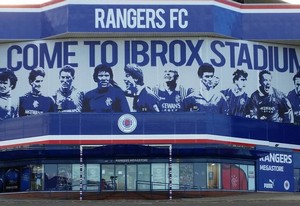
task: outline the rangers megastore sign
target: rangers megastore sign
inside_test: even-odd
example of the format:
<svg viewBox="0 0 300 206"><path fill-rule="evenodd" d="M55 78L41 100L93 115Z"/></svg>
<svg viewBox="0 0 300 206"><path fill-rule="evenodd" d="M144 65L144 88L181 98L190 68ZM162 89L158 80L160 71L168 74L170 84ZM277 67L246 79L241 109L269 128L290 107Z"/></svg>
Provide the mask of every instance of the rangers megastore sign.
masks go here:
<svg viewBox="0 0 300 206"><path fill-rule="evenodd" d="M288 153L270 152L268 155L259 159L257 168L258 180L258 191L273 191L290 192L294 191L293 164L293 158L292 153Z"/></svg>

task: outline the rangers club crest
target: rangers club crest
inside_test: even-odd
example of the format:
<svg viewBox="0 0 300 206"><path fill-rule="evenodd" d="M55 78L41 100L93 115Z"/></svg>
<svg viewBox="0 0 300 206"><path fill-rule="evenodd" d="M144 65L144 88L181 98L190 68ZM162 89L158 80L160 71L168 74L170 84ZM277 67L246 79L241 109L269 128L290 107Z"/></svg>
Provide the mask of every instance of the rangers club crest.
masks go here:
<svg viewBox="0 0 300 206"><path fill-rule="evenodd" d="M121 116L118 120L118 126L121 131L125 133L129 133L133 132L136 128L137 124L137 120L136 119L133 115L129 114L125 114Z"/></svg>

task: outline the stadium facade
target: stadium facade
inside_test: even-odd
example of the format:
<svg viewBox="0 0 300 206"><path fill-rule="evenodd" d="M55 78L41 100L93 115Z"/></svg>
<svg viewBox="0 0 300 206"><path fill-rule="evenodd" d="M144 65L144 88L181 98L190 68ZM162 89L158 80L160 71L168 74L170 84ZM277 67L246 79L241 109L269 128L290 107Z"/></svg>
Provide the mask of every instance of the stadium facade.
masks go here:
<svg viewBox="0 0 300 206"><path fill-rule="evenodd" d="M165 191L170 190L233 191L269 191L292 192L299 190L300 154L299 100L290 93L296 89L300 61L299 30L300 6L280 5L244 5L225 0L189 1L110 1L101 2L94 0L79 1L55 0L47 4L36 6L0 8L0 25L4 28L0 32L0 76L1 101L0 160L1 192L47 191ZM58 92L64 83L61 69L67 65L76 70L72 79L73 96ZM94 68L109 68L102 73L109 73L109 92L98 92L100 75ZM10 78L1 76L6 71L13 72L17 79L14 88ZM44 75L31 72L43 67ZM233 91L238 86L245 96ZM166 88L172 80L174 89ZM8 84L11 89L8 93L4 88Z"/></svg>

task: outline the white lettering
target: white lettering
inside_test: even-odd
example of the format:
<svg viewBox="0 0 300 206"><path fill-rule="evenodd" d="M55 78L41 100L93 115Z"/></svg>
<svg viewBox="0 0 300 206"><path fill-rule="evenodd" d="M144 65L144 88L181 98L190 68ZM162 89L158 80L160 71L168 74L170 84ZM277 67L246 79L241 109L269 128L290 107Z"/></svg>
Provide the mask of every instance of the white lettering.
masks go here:
<svg viewBox="0 0 300 206"><path fill-rule="evenodd" d="M175 24L176 21L177 23L177 24L180 28L185 29L183 28L187 28L188 24L188 22L183 20L184 16L188 16L188 11L185 9L170 9L170 28L174 28Z"/></svg>
<svg viewBox="0 0 300 206"><path fill-rule="evenodd" d="M270 162L277 163L288 164L292 164L292 155L285 154L271 153L270 154L264 157L260 158L260 161L263 162Z"/></svg>
<svg viewBox="0 0 300 206"><path fill-rule="evenodd" d="M95 9L95 28L100 28L98 27L102 28L106 27L104 25L104 10L102 9Z"/></svg>
<svg viewBox="0 0 300 206"><path fill-rule="evenodd" d="M269 183L264 183L264 188L273 189L273 184Z"/></svg>
<svg viewBox="0 0 300 206"><path fill-rule="evenodd" d="M107 17L106 26L104 27L116 28L116 23L115 16L113 12L113 10L108 10Z"/></svg>
<svg viewBox="0 0 300 206"><path fill-rule="evenodd" d="M264 183L264 188L273 189L275 185L275 179L268 179L270 180L266 183Z"/></svg>
<svg viewBox="0 0 300 206"><path fill-rule="evenodd" d="M162 16L164 13L165 15L165 11L162 9L158 9L157 12L157 18L158 20L155 25L156 25L157 28L161 29L165 27L166 23Z"/></svg>
<svg viewBox="0 0 300 206"><path fill-rule="evenodd" d="M272 165L274 166L270 165L260 165L260 170L267 171L283 172L284 172L284 167L282 166L276 166Z"/></svg>
<svg viewBox="0 0 300 206"><path fill-rule="evenodd" d="M115 12L117 12L116 19L116 27L119 28L122 26L120 25L126 25L127 15L127 13L119 9ZM124 8L123 10L125 10Z"/></svg>
<svg viewBox="0 0 300 206"><path fill-rule="evenodd" d="M95 10L95 28L101 28L105 29L110 28L114 29L117 28L128 28L132 29L136 28L143 29L156 28L160 28L160 29L165 27L166 23L163 16L166 12L162 9L155 9L157 10L144 8L134 9L133 8L127 9L113 9L111 8L106 10L99 8ZM186 13L182 11L176 16L179 25L184 25L187 23L182 20L182 16Z"/></svg>

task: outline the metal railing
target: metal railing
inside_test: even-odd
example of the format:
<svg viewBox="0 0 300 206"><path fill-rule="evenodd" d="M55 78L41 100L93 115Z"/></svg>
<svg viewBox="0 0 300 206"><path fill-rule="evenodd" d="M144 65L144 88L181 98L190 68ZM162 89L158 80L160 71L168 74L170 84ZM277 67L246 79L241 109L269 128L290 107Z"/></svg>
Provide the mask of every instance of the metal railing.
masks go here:
<svg viewBox="0 0 300 206"><path fill-rule="evenodd" d="M170 186L170 184L165 182L155 182L151 181L137 180L136 183L136 191L149 191L158 190L156 191L163 190L169 190ZM185 191L192 190L202 190L203 188L197 185L183 184L176 184L172 183L172 190L181 190ZM140 185L143 185L143 187L140 187ZM149 186L149 187L145 187L145 186ZM150 189L147 190L147 188L148 188ZM143 189L144 187L145 189Z"/></svg>

